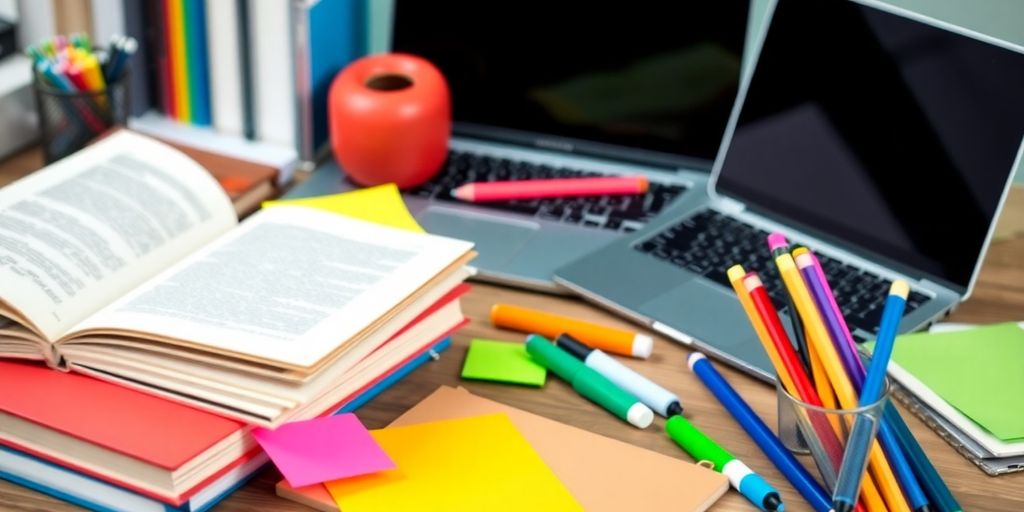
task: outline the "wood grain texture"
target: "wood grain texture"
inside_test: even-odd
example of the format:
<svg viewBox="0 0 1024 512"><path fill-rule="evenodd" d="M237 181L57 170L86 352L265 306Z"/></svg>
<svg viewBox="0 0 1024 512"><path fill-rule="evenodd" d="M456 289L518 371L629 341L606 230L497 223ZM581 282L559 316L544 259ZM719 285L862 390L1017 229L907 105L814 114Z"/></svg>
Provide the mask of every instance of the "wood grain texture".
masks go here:
<svg viewBox="0 0 1024 512"><path fill-rule="evenodd" d="M550 378L545 388L538 389L460 380L458 376L469 340L475 337L515 340L523 339L520 334L492 328L488 320L489 306L498 301L535 307L628 328L633 325L579 300L543 295L477 283L462 304L472 322L455 336L453 347L374 400L356 413L369 428L378 428L388 423L440 385L464 386L477 394L598 433L686 460L686 456L662 433L663 422L660 418L648 430L636 430L577 395L570 387L556 378ZM684 362L688 349L655 335L654 355L647 361L625 359L621 361L679 394L689 419L775 485L783 495L788 511L810 510L807 505L696 378L686 370ZM1013 512L1024 510L1024 473L995 477L987 476L949 446L912 415L905 413L908 423L966 511ZM994 242L989 251L973 296L951 316L951 320L969 322L1024 320L1024 235ZM273 488L280 477L277 471L269 468L214 509L224 511L280 510L285 511L309 511L306 507L276 497ZM773 387L718 364L724 375L771 426L776 422L776 402ZM72 505L0 480L0 510L36 511L41 510L65 511L80 510ZM28 151L0 164L0 185L39 166L38 151ZM748 511L754 509L739 494L729 491L711 510L716 511ZM1021 211L1017 205L1024 197L1011 195L1011 212Z"/></svg>

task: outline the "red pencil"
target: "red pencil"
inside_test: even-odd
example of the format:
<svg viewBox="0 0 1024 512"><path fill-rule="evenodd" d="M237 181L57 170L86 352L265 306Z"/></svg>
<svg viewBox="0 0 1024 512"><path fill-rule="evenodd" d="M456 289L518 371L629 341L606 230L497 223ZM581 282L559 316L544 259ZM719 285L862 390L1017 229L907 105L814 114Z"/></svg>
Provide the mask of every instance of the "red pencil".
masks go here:
<svg viewBox="0 0 1024 512"><path fill-rule="evenodd" d="M813 385L806 374L789 338L780 321L777 313L757 273L750 272L745 276L743 282L749 293L757 311L769 335L779 354L786 371L790 375L800 399L817 407L822 405Z"/></svg>
<svg viewBox="0 0 1024 512"><path fill-rule="evenodd" d="M821 400L801 364L789 338L780 321L777 313L758 275L752 271L745 276L743 282L768 333L778 351L786 371L789 372L800 399L805 402L817 407L823 407ZM819 414L810 414L808 418L822 443L835 468L839 467L843 454L843 446L825 417Z"/></svg>
<svg viewBox="0 0 1024 512"><path fill-rule="evenodd" d="M452 190L451 196L469 202L481 202L554 197L570 197L604 195L632 195L645 193L648 189L648 179L642 176L625 176L621 177L605 177L535 180L500 181L467 183Z"/></svg>

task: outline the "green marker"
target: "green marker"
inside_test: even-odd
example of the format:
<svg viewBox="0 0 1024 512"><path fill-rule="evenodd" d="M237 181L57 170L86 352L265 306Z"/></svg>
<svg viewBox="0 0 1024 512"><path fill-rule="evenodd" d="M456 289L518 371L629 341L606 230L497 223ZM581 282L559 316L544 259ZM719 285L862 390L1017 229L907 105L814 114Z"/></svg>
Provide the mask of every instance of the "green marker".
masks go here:
<svg viewBox="0 0 1024 512"><path fill-rule="evenodd" d="M714 470L720 472L728 478L732 486L761 510L782 512L784 508L779 493L768 483L743 463L714 442L681 416L675 415L666 420L666 432L675 442L696 460L710 462Z"/></svg>
<svg viewBox="0 0 1024 512"><path fill-rule="evenodd" d="M625 421L639 428L645 428L653 422L653 411L636 398L618 387L598 372L586 366L580 361L542 336L534 334L528 336L526 342L526 350L534 360L571 384L578 393L608 410Z"/></svg>

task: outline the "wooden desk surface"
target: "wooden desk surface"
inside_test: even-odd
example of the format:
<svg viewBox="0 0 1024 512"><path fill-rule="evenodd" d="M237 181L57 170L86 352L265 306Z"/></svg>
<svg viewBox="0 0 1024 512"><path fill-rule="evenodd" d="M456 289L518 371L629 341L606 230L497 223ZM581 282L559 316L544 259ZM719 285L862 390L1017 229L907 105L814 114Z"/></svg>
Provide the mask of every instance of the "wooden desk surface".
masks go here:
<svg viewBox="0 0 1024 512"><path fill-rule="evenodd" d="M382 427L441 385L465 386L474 393L633 444L685 459L685 455L662 433L662 419L643 432L631 427L580 397L558 378L551 378L543 390L459 380L458 376L469 339L477 337L516 340L521 335L496 329L488 323L488 310L493 303L502 302L526 305L630 328L628 323L580 300L538 294L477 283L462 304L472 322L455 336L453 345L439 360L427 364L356 412L369 429ZM695 377L685 369L686 348L655 335L654 355L647 361L627 360L623 361L681 396L689 419L780 489L789 511L811 509ZM903 412L908 423L965 510L1008 512L1024 511L1024 473L991 478L966 460L911 414ZM993 242L986 259L974 295L952 315L951 321L986 322L1024 320L1024 235ZM274 485L280 478L276 470L268 469L223 502L215 510L230 511L272 510L301 511L310 509L275 496ZM0 481L0 510L80 510L74 506L5 481ZM770 425L775 425L776 402L773 388L719 364L726 377ZM0 186L40 166L39 153L31 149L0 164ZM715 511L752 510L752 506L736 492L728 492L711 510ZM1014 218L1021 213L1024 197L1018 189L1011 197L1008 210ZM1003 219L1019 225L1021 218Z"/></svg>

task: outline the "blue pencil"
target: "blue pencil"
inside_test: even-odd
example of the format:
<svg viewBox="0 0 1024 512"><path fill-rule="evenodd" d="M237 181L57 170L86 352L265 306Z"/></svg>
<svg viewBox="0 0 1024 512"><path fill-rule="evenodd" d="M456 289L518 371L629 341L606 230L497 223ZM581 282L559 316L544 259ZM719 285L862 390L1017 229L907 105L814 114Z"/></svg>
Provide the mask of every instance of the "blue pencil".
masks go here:
<svg viewBox="0 0 1024 512"><path fill-rule="evenodd" d="M858 404L862 407L875 403L880 397L883 390L887 370L899 324L905 308L909 287L905 281L896 280L892 284L884 307L874 352L864 383ZM865 416L858 416L856 420L847 445L833 496L836 512L849 512L853 510L859 491L870 446L873 436L872 420Z"/></svg>
<svg viewBox="0 0 1024 512"><path fill-rule="evenodd" d="M687 359L690 368L748 434L771 461L786 477L796 489L811 505L816 512L830 512L832 508L831 500L827 493L801 463L797 461L789 451L706 358L703 354L695 352Z"/></svg>
<svg viewBox="0 0 1024 512"><path fill-rule="evenodd" d="M913 467L930 500L932 507L939 512L962 512L962 508L953 495L905 423L892 402L886 404L885 416L886 424L892 427L893 433L903 450L913 463Z"/></svg>

